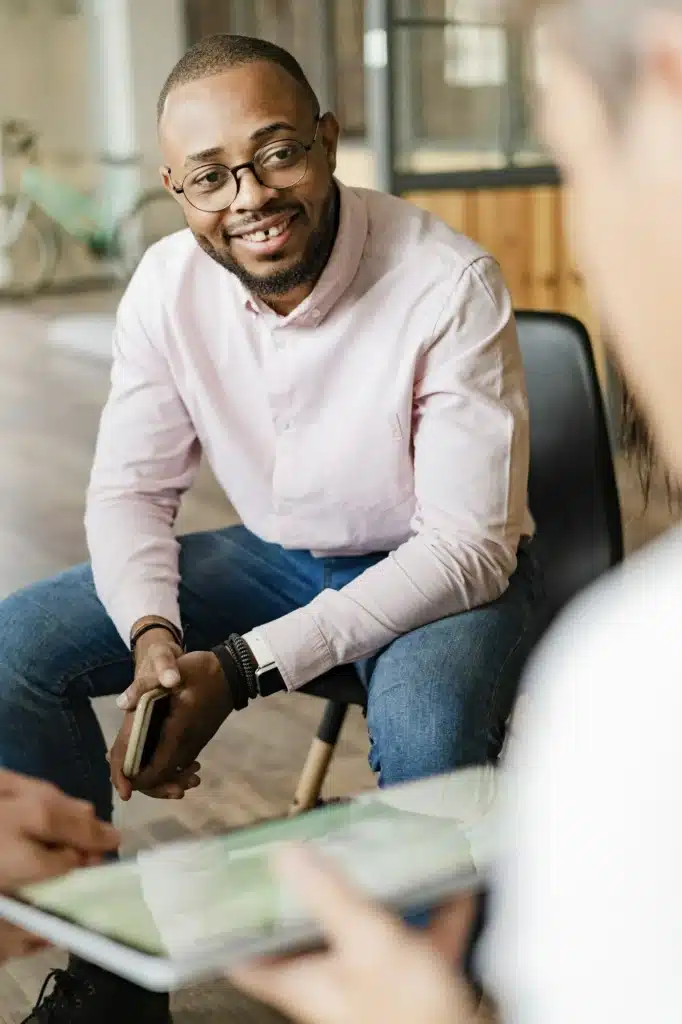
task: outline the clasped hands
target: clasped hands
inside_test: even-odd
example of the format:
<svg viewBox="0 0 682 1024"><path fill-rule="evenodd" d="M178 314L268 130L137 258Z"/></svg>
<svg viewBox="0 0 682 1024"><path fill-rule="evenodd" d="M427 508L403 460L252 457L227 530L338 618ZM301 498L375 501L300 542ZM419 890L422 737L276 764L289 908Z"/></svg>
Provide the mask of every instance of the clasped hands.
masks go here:
<svg viewBox="0 0 682 1024"><path fill-rule="evenodd" d="M183 653L168 631L161 627L145 633L136 648L136 670L133 682L116 702L125 712L124 721L109 754L112 783L122 800L129 800L133 791L139 791L148 796L161 799L181 799L187 791L200 785L198 756L234 708L231 686L216 656L209 651ZM133 722L135 709L142 695L160 685L169 689L170 710L163 726L160 741L149 765L133 780L126 778L122 770Z"/></svg>

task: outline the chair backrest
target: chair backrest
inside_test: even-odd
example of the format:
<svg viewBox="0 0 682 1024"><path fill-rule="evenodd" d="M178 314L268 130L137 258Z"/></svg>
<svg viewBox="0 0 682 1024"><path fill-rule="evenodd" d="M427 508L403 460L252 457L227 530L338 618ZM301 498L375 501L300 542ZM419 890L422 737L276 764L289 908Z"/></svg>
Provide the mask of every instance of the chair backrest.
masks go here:
<svg viewBox="0 0 682 1024"><path fill-rule="evenodd" d="M587 329L576 319L562 314L521 311L517 313L518 333L527 381L530 410L531 444L529 502L537 527L537 543L544 566L550 617L554 616L573 596L622 559L623 551L621 516L604 405Z"/></svg>

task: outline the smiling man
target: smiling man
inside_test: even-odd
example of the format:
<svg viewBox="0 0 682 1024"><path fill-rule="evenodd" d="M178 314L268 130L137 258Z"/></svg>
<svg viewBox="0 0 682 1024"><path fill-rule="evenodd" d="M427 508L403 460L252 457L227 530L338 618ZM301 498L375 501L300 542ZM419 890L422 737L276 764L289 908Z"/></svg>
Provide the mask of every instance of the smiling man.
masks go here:
<svg viewBox="0 0 682 1024"><path fill-rule="evenodd" d="M229 715L279 690L293 691L341 663L354 663L367 690L372 765L385 785L483 761L493 754L541 614L526 500L529 448L527 401L510 299L495 261L472 242L399 198L341 185L334 177L339 127L332 113L323 113L301 69L288 53L264 41L234 36L204 38L174 68L159 100L159 129L165 186L181 204L189 227L148 251L121 302L115 331L112 388L101 423L85 518L92 562L14 595L0 605L0 755L7 767L47 778L72 795L93 801L102 819L111 816L111 789L104 745L89 699L114 692L128 712L111 754L111 777L124 800L133 791L121 768L134 705L143 691L161 683L171 690L169 718L153 761L134 786L155 797L179 797L200 782L196 756ZM168 1002L74 960L31 1022L168 1022ZM202 451L244 525L176 538L173 527L182 496L193 482Z"/></svg>

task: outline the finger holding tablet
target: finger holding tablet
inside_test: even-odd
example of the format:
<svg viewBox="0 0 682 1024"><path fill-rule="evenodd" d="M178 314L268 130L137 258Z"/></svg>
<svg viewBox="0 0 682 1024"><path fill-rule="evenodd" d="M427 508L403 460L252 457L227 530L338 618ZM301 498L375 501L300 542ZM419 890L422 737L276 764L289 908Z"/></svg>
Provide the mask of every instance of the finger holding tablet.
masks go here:
<svg viewBox="0 0 682 1024"><path fill-rule="evenodd" d="M76 868L99 863L105 854L116 851L119 843L118 833L111 825L98 821L91 804L69 797L50 784L7 771L0 771L0 892L7 893L21 886L57 877ZM34 938L21 929L7 922L0 924L0 959L32 953L44 947L45 941Z"/></svg>
<svg viewBox="0 0 682 1024"><path fill-rule="evenodd" d="M116 850L119 842L118 834L112 826L97 820L92 804L69 797L50 784L6 771L0 771L0 891L10 891L23 884L56 876L78 866L99 861L105 854Z"/></svg>

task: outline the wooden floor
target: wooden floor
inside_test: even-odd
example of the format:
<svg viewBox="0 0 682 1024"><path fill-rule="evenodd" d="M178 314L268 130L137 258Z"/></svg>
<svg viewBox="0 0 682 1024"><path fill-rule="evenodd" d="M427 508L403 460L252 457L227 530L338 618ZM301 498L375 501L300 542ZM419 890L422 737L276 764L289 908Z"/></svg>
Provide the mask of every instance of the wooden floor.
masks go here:
<svg viewBox="0 0 682 1024"><path fill-rule="evenodd" d="M0 308L0 597L21 585L53 573L87 557L82 528L83 499L99 412L107 391L109 369L104 362L54 348L47 344L47 325L54 314L82 308L112 309L113 296L90 296L85 298L44 302L29 309L20 306ZM190 833L209 832L285 811L320 712L320 704L311 697L273 698L231 718L203 755L203 786L181 803L153 802L139 796L116 814L129 850ZM274 1019L221 984L182 994L175 1009L177 1024L208 1024L237 1021L265 1022ZM0 969L0 1024L18 1024L30 1009L47 968L62 961L58 954L48 954ZM329 794L353 793L374 784L366 762L367 742L362 716L354 714L346 727L329 783ZM667 526L673 516L661 494L657 492L647 513L643 516L632 476L622 466L620 472L629 547L635 547ZM185 502L180 522L181 529L212 528L234 520L234 514L206 471ZM118 714L110 701L101 701L98 710L107 736L115 731Z"/></svg>

